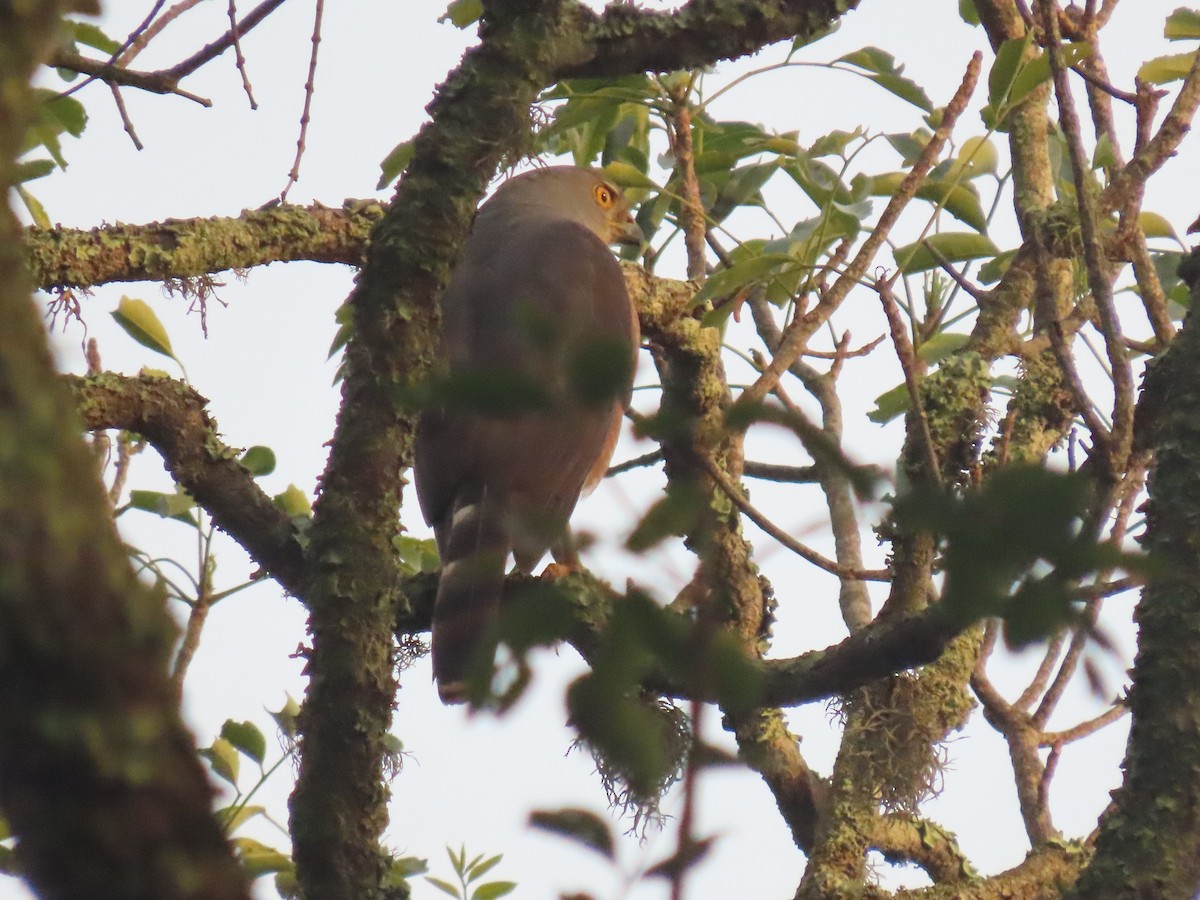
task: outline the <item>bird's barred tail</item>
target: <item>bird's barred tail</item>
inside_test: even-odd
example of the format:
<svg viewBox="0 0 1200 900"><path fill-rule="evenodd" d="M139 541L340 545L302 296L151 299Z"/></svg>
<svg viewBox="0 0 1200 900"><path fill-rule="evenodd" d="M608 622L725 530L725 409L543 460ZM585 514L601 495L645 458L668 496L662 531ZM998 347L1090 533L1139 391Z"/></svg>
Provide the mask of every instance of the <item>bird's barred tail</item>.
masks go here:
<svg viewBox="0 0 1200 900"><path fill-rule="evenodd" d="M455 502L443 559L432 623L432 665L441 700L447 704L464 702L467 698L467 684L477 668L490 670L494 655L491 631L497 616L504 577L505 564L510 547L504 523L496 510L497 504L488 502L486 497L461 498Z"/></svg>

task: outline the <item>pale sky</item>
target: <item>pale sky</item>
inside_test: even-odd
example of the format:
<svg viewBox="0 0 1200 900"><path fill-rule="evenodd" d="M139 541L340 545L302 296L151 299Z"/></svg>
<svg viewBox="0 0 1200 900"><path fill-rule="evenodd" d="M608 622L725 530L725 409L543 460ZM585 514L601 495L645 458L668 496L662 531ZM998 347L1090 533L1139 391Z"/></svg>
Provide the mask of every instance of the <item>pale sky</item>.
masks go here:
<svg viewBox="0 0 1200 900"><path fill-rule="evenodd" d="M425 659L403 674L393 729L411 755L395 781L386 845L399 854L427 857L433 874L450 879L444 844L506 857L488 877L518 881L517 897L550 900L562 892L587 891L600 900L666 898L667 887L635 876L675 850L674 827L621 842L619 867L525 825L531 809L579 806L604 814L605 799L588 757L567 752L573 735L564 725L563 688L582 668L572 650L547 654L530 694L503 719L440 706ZM229 55L185 81L186 89L214 99L214 109L127 89L124 98L146 150L137 153L124 133L106 88L95 84L82 94L92 119L82 141L65 140L69 169L29 185L55 221L71 227L233 214L277 197L292 163L308 60L312 5L295 0L242 41L259 109L249 111ZM82 301L86 325L61 325L55 341L63 367L82 371L81 341L96 336L106 368L132 373L144 365L175 371L172 363L133 343L108 316L123 293L152 303L229 445L274 447L280 467L261 483L273 494L293 483L311 495L325 455L338 399L327 351L353 273L347 267L302 263L254 269L243 284L230 274L209 309L207 342L186 303L149 283L100 287ZM327 5L307 151L290 201L338 206L346 198L374 197L380 159L424 122L424 105L473 37L437 21L439 3L367 3L360 0ZM226 718L251 720L268 733L269 763L279 758L267 709L304 694L299 661L288 656L305 640L303 609L269 583L236 595L214 608L189 677L185 713L201 744L209 744ZM705 773L700 780L698 835L718 837L711 856L689 879L689 899L791 897L805 865L760 778L745 769ZM919 123L914 108L858 78L818 68L793 68L737 87L714 104L715 117L759 122L778 131L798 130L801 145L834 128L909 132ZM950 744L944 794L924 807L927 815L956 832L967 855L985 873L1015 865L1027 851L1004 742L977 716ZM892 52L939 106L949 99L983 33L959 23L952 4L900 4L866 0L837 33L800 57L818 63L871 43ZM691 573L689 555L675 548L634 559L618 549L625 529L656 499L662 476L645 473L605 484L580 507L575 523L601 536L587 560L595 573L621 587L629 577L667 601ZM774 654L786 656L829 645L845 635L836 611L836 582L763 539L749 524L759 560L781 602ZM1125 729L1119 725L1065 751L1052 792L1055 821L1068 837L1087 833L1118 781ZM900 424L880 428L864 419L876 396L901 379L884 346L872 359L849 362L844 377L848 451L861 462L894 463ZM1185 49L1162 40L1162 21L1177 2L1125 2L1109 28L1106 55L1114 82L1128 90L1140 59ZM819 491L749 482L755 501L781 525L820 549L825 548ZM1164 214L1180 233L1197 216L1195 140L1148 189L1146 207ZM190 13L138 59L139 69L171 65L225 29L225 4L206 4ZM132 511L120 523L131 542L194 566L195 542L189 528ZM818 703L788 714L809 765L828 775L837 746L828 712ZM1097 657L1112 693L1132 661L1131 598L1110 600L1104 615L1120 655ZM873 296L852 298L834 323L862 342L883 332ZM230 541L220 543L218 589L243 581L254 567ZM1063 728L1104 708L1080 682L1051 725ZM772 183L772 204L786 225L806 215L794 186L782 176ZM286 764L256 797L282 823L292 780ZM1041 657L1032 654L997 659L992 671L1011 690ZM135 487L171 489L157 457L148 450L130 479ZM808 462L790 442L756 440L751 457L800 464ZM143 15L148 4L123 4L103 24L118 39ZM955 133L957 141L981 133L982 87ZM780 47L710 75L711 84L784 55ZM286 835L263 823L243 833L286 847ZM402 521L415 534L427 534L412 502ZM413 897L425 900L443 895L416 877ZM648 451L626 436L616 460ZM744 217L745 236L764 236L761 218ZM868 565L882 565L883 552L867 534ZM920 229L928 209L914 207L904 227ZM0 898L28 896L21 887L3 880ZM710 714L711 740L733 747ZM659 274L681 277L682 265L667 259ZM1012 232L999 230L996 243L1013 246ZM657 397L645 391L637 401L652 407ZM258 895L275 896L264 878ZM632 823L613 819L618 834Z"/></svg>

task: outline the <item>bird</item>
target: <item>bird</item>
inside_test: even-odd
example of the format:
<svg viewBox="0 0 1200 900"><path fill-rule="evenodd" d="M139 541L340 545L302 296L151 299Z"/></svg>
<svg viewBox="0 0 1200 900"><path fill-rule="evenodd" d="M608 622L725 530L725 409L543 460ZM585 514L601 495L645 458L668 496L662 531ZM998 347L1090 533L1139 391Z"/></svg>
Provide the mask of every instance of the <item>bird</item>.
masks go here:
<svg viewBox="0 0 1200 900"><path fill-rule="evenodd" d="M441 300L443 386L451 386L419 415L414 452L416 490L423 517L433 529L441 564L432 622L431 655L439 696L446 705L466 702L472 675L494 664L493 632L509 553L521 572L529 574L549 549L565 563L574 559L566 524L581 495L596 485L608 467L629 401L640 336L636 311L610 243L641 244L642 234L619 187L599 169L552 165L511 177L479 208Z"/></svg>

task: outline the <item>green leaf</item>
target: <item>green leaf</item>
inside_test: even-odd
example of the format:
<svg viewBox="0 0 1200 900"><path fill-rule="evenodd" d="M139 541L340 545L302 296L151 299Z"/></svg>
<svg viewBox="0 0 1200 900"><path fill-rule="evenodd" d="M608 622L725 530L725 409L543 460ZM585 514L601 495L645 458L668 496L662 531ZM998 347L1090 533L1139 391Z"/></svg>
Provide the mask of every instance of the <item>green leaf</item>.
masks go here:
<svg viewBox="0 0 1200 900"><path fill-rule="evenodd" d="M122 511L130 508L153 513L163 518L172 519L197 527L198 521L192 512L195 507L195 501L178 487L175 492L170 494L142 489L131 490L129 501Z"/></svg>
<svg viewBox="0 0 1200 900"><path fill-rule="evenodd" d="M50 219L40 201L21 184L16 184L16 190L36 226L41 228L48 229L52 227Z"/></svg>
<svg viewBox="0 0 1200 900"><path fill-rule="evenodd" d="M244 805L239 803L229 806L215 811L215 815L227 835L231 834L248 821L260 815L265 815L266 807L255 805Z"/></svg>
<svg viewBox="0 0 1200 900"><path fill-rule="evenodd" d="M485 860L481 858L477 858L468 868L466 874L468 881L474 881L479 879L498 864L503 858L503 854L497 854Z"/></svg>
<svg viewBox="0 0 1200 900"><path fill-rule="evenodd" d="M387 155L380 164L381 174L376 186L376 190L382 190L394 182L403 172L413 157L415 147L414 141L410 139L402 142L395 146Z"/></svg>
<svg viewBox="0 0 1200 900"><path fill-rule="evenodd" d="M1139 213L1138 221L1147 238L1169 238L1178 241L1178 237L1173 227L1165 217L1152 211L1143 210Z"/></svg>
<svg viewBox="0 0 1200 900"><path fill-rule="evenodd" d="M1003 276L1018 251L1009 249L998 254L981 265L978 274L978 279L981 284L988 285L998 282Z"/></svg>
<svg viewBox="0 0 1200 900"><path fill-rule="evenodd" d="M517 886L515 882L507 881L497 881L484 884L478 887L472 895L472 900L495 900L500 897L505 896L512 892Z"/></svg>
<svg viewBox="0 0 1200 900"><path fill-rule="evenodd" d="M697 489L673 483L668 485L665 496L652 505L626 540L626 547L634 552L643 552L652 548L669 536L680 536L688 533L694 526L706 503L706 499Z"/></svg>
<svg viewBox="0 0 1200 900"><path fill-rule="evenodd" d="M618 338L598 336L585 341L572 352L568 361L568 380L573 396L586 406L597 406L626 395L632 382L634 362L628 341Z"/></svg>
<svg viewBox="0 0 1200 900"><path fill-rule="evenodd" d="M922 241L896 248L893 255L902 274L909 275L937 267L943 259L948 262L957 262L994 256L1001 251L986 235L971 233L944 232L930 236Z"/></svg>
<svg viewBox="0 0 1200 900"><path fill-rule="evenodd" d="M944 177L948 182L961 175L968 179L978 177L985 174L994 174L997 170L999 159L996 147L986 136L975 136L965 139L961 144L957 157L953 160Z"/></svg>
<svg viewBox="0 0 1200 900"><path fill-rule="evenodd" d="M461 899L460 888L445 881L432 876L425 876L425 880L443 892L452 897Z"/></svg>
<svg viewBox="0 0 1200 900"><path fill-rule="evenodd" d="M632 188L637 189L644 189L657 192L662 189L643 172L628 163L617 161L606 164L603 168L604 172L620 187L624 189Z"/></svg>
<svg viewBox="0 0 1200 900"><path fill-rule="evenodd" d="M847 147L850 143L863 137L863 131L860 127L851 132L836 130L818 138L808 147L808 154L813 157L818 157L830 155L843 156Z"/></svg>
<svg viewBox="0 0 1200 900"><path fill-rule="evenodd" d="M902 383L878 396L875 401L875 408L867 414L869 420L880 425L886 424L907 411L910 401L910 396L906 384Z"/></svg>
<svg viewBox="0 0 1200 900"><path fill-rule="evenodd" d="M432 539L419 539L406 535L397 535L393 540L400 558L401 562L410 574L430 573L436 571L439 565L439 560L436 542Z"/></svg>
<svg viewBox="0 0 1200 900"><path fill-rule="evenodd" d="M816 31L806 34L797 35L794 39L788 55L789 59L797 50L815 43L839 30L841 22L836 19L827 25L820 25Z"/></svg>
<svg viewBox="0 0 1200 900"><path fill-rule="evenodd" d="M267 710L269 714L275 722L280 731L289 738L295 737L297 730L296 720L300 710L300 704L288 694L285 703L278 711Z"/></svg>
<svg viewBox="0 0 1200 900"><path fill-rule="evenodd" d="M917 352L918 356L928 364L934 365L952 353L962 348L970 339L969 335L942 331L936 334L921 344Z"/></svg>
<svg viewBox="0 0 1200 900"><path fill-rule="evenodd" d="M460 849L456 855L453 849L447 844L446 849L454 870L460 877L464 874L466 864L465 845L460 845Z"/></svg>
<svg viewBox="0 0 1200 900"><path fill-rule="evenodd" d="M897 153L901 155L903 165L910 168L921 155L931 136L927 130L920 129L910 134L900 133L885 134L885 138Z"/></svg>
<svg viewBox="0 0 1200 900"><path fill-rule="evenodd" d="M1105 169L1116 168L1118 162L1115 149L1107 133L1103 133L1098 140L1094 151L1091 165L1093 169Z"/></svg>
<svg viewBox="0 0 1200 900"><path fill-rule="evenodd" d="M64 21L64 25L72 39L79 43L97 50L110 56L121 50L121 43L107 35L95 24L68 19Z"/></svg>
<svg viewBox="0 0 1200 900"><path fill-rule="evenodd" d="M615 860L615 848L613 836L608 822L594 813L579 808L566 808L555 811L543 810L534 811L530 816L530 825L565 837L599 853L610 860Z"/></svg>
<svg viewBox="0 0 1200 900"><path fill-rule="evenodd" d="M294 870L275 873L274 882L274 886L275 890L283 900L303 900Z"/></svg>
<svg viewBox="0 0 1200 900"><path fill-rule="evenodd" d="M892 55L876 47L865 47L834 60L857 68L867 73L869 78L890 92L923 110L929 112L933 110L933 105L923 88L910 79L902 77L903 67L896 64L895 59Z"/></svg>
<svg viewBox="0 0 1200 900"><path fill-rule="evenodd" d="M500 638L516 652L521 653L534 646L552 645L566 638L578 625L578 620L571 604L565 601L563 593L564 588L555 581L538 580L524 585L515 593L510 602L506 599L497 628Z"/></svg>
<svg viewBox="0 0 1200 900"><path fill-rule="evenodd" d="M148 304L139 299L123 296L117 308L111 314L121 328L138 343L156 352L176 360L166 329Z"/></svg>
<svg viewBox="0 0 1200 900"><path fill-rule="evenodd" d="M272 873L295 870L291 859L283 853L255 840L245 837L232 839L232 843L248 876L253 879Z"/></svg>
<svg viewBox="0 0 1200 900"><path fill-rule="evenodd" d="M482 0L451 0L442 16L437 21L442 22L450 21L456 28L465 29L479 20L483 13L483 5Z"/></svg>
<svg viewBox="0 0 1200 900"><path fill-rule="evenodd" d="M1078 473L1053 472L1034 466L1010 465L995 471L980 487L956 497L940 489L916 489L895 504L896 521L902 525L928 530L944 536L943 569L946 577L942 600L947 610L965 623L986 616L999 616L1005 619L1005 637L1014 646L1047 636L1078 620L1082 608L1073 586L1092 573L1119 565L1132 571L1146 570L1147 558L1123 553L1099 541L1080 525L1092 504L1093 484L1089 478Z"/></svg>
<svg viewBox="0 0 1200 900"><path fill-rule="evenodd" d="M240 459L241 464L247 469L252 476L258 477L270 474L276 469L276 456L271 448L263 445L256 445L247 449Z"/></svg>
<svg viewBox="0 0 1200 900"><path fill-rule="evenodd" d="M737 207L743 205L762 205L761 189L779 168L778 162L745 165L730 172L728 178L720 188L709 210L709 216L716 222L721 222Z"/></svg>
<svg viewBox="0 0 1200 900"><path fill-rule="evenodd" d="M1156 57L1147 61L1138 69L1138 77L1144 81L1153 84L1164 84L1185 78L1190 71L1196 59L1196 52Z"/></svg>
<svg viewBox="0 0 1200 900"><path fill-rule="evenodd" d="M221 731L221 737L227 741L239 752L261 765L265 757L266 743L264 735L254 724L248 721L239 722L229 719L224 722Z"/></svg>
<svg viewBox="0 0 1200 900"><path fill-rule="evenodd" d="M995 82L989 77L989 106L982 111L983 122L991 128L1000 128L1009 111L1026 99L1040 86L1050 80L1052 74L1048 55L1040 52L1031 58L1025 55L1032 32L1025 39L1006 41L998 52L992 75L996 76ZM1060 47L1060 57L1063 67L1069 67L1075 65L1092 54L1091 45L1085 42L1067 42Z"/></svg>
<svg viewBox="0 0 1200 900"><path fill-rule="evenodd" d="M37 159L16 163L14 176L14 183L23 183L47 176L55 170L56 166L52 160L44 159Z"/></svg>
<svg viewBox="0 0 1200 900"><path fill-rule="evenodd" d="M74 137L79 137L85 129L88 119L86 110L82 103L74 97L54 94L51 99L47 100L42 107L42 117L50 119L64 131Z"/></svg>
<svg viewBox="0 0 1200 900"><path fill-rule="evenodd" d="M345 346L352 332L353 324L353 308L348 302L344 302L335 312L335 322L338 327L328 352L327 359L331 358L341 349Z"/></svg>
<svg viewBox="0 0 1200 900"><path fill-rule="evenodd" d="M995 117L1002 108L1006 108L1012 105L1011 93L1016 79L1023 65L1025 54L1032 43L1033 35L1031 29L1023 38L1006 40L998 48L988 79L988 108ZM985 110L985 124L988 118Z"/></svg>
<svg viewBox="0 0 1200 900"><path fill-rule="evenodd" d="M927 179L918 188L916 196L942 208L964 223L980 231L986 230L986 216L974 186L948 181ZM905 176L903 172L892 172L874 176L871 191L874 196L891 196L897 191Z"/></svg>
<svg viewBox="0 0 1200 900"><path fill-rule="evenodd" d="M695 840L679 849L676 853L652 867L645 873L647 877L676 878L688 869L702 861L709 851L715 839L711 837L700 840Z"/></svg>
<svg viewBox="0 0 1200 900"><path fill-rule="evenodd" d="M1164 36L1170 40L1181 40L1200 39L1200 11L1186 8L1178 8L1167 17L1164 30Z"/></svg>
<svg viewBox="0 0 1200 900"><path fill-rule="evenodd" d="M312 513L311 505L306 495L293 484L289 484L287 489L273 497L273 503L291 517L311 517Z"/></svg>
<svg viewBox="0 0 1200 900"><path fill-rule="evenodd" d="M958 9L960 17L965 23L974 26L980 25L980 20L977 8L974 0L959 0L958 5Z"/></svg>
<svg viewBox="0 0 1200 900"><path fill-rule="evenodd" d="M767 276L780 273L796 266L796 260L785 254L765 254L757 256L751 256L709 276L701 290L693 297L692 305L699 305L713 298L727 296L748 285L767 280Z"/></svg>
<svg viewBox="0 0 1200 900"><path fill-rule="evenodd" d="M389 877L394 880L398 879L403 880L415 875L424 874L428 869L428 863L426 859L413 856L392 859Z"/></svg>
<svg viewBox="0 0 1200 900"><path fill-rule="evenodd" d="M236 788L239 769L239 757L237 751L229 741L222 738L217 738L210 747L200 749L198 754L209 762L215 775L224 780Z"/></svg>
<svg viewBox="0 0 1200 900"><path fill-rule="evenodd" d="M717 700L721 708L733 716L748 712L761 704L763 689L763 678L761 673L747 657L736 639L730 633L722 631L715 635L708 652L708 663L706 675L712 679Z"/></svg>

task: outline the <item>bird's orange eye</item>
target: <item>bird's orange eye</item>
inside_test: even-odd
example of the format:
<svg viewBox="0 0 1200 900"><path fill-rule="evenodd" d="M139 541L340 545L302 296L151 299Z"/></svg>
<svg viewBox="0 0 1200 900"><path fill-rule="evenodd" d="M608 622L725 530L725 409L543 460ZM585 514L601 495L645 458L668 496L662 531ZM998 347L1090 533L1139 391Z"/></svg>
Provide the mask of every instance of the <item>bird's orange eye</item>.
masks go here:
<svg viewBox="0 0 1200 900"><path fill-rule="evenodd" d="M615 199L613 191L606 185L602 184L597 184L594 189L594 197L599 206L603 209L608 209L612 207Z"/></svg>

